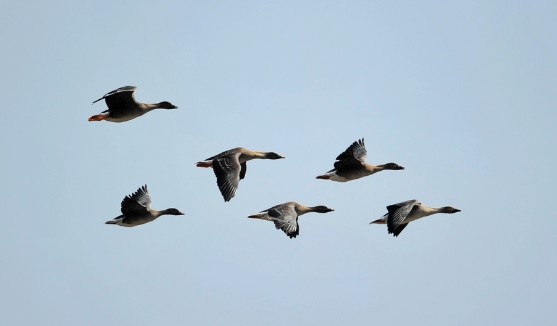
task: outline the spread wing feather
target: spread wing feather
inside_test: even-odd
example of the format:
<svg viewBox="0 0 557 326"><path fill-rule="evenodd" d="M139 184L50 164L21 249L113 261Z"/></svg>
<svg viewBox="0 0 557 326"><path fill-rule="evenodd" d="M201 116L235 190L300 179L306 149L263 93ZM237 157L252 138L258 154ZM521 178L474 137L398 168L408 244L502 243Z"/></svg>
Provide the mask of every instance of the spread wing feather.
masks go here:
<svg viewBox="0 0 557 326"><path fill-rule="evenodd" d="M151 204L151 198L148 192L147 186L145 185L141 187L134 193L125 197L121 203L121 211L123 215L142 215L147 214Z"/></svg>
<svg viewBox="0 0 557 326"><path fill-rule="evenodd" d="M403 202L387 206L388 213L387 222L388 232L392 233L396 236L403 230L407 223L404 223L404 221L418 202L417 200L410 200ZM404 226L401 228L402 224Z"/></svg>
<svg viewBox="0 0 557 326"><path fill-rule="evenodd" d="M240 174L241 166L239 162L239 158L240 152L235 154L219 158L213 160L213 170L217 178L217 183L221 193L223 197L226 202L230 201L234 196L239 184L240 178Z"/></svg>
<svg viewBox="0 0 557 326"><path fill-rule="evenodd" d="M347 148L343 153L339 154L336 160L342 161L343 160L354 160L354 159L361 162L365 162L365 160L367 155L367 151L364 144L364 140L363 138L357 141L356 141Z"/></svg>

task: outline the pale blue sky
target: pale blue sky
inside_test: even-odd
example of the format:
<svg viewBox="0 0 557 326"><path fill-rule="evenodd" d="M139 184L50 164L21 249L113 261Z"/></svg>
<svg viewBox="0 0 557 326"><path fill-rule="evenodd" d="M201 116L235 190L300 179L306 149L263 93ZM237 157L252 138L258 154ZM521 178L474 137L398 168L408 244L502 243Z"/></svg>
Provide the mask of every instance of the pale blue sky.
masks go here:
<svg viewBox="0 0 557 326"><path fill-rule="evenodd" d="M0 235L1 325L528 325L551 325L556 322L557 222L553 211L556 157L557 2L551 1L175 1L164 2L100 1L0 2L1 86L3 96L1 194L3 209ZM252 161L233 201L224 203L211 170L195 168L195 162L236 146L281 153L285 161ZM180 110L157 111L123 124L87 122L88 117L105 109L105 103L90 104L108 91L124 85L137 85L136 99L145 102L172 101ZM346 184L314 179L331 168L335 157L356 139L364 137L370 163L396 162L406 167L405 171L389 171ZM187 214L182 217L169 216L140 227L127 229L103 224L119 214L121 198L147 183L156 208L176 207ZM437 215L412 224L397 239L387 234L386 226L367 224L386 213L385 205L415 198L430 206L452 205L463 211L453 215ZM335 213L305 215L300 220L300 236L292 240L268 222L249 220L246 216L291 199L307 205L328 205Z"/></svg>

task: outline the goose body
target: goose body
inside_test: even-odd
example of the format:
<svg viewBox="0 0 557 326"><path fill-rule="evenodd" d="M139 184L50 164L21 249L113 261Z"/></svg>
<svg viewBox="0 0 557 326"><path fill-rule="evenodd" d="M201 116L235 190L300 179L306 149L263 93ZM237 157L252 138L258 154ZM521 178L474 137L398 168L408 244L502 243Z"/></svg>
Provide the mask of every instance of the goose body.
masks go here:
<svg viewBox="0 0 557 326"><path fill-rule="evenodd" d="M381 165L372 165L365 162L367 151L364 144L364 139L356 141L337 157L333 169L322 175L317 176L316 178L340 182L347 182L371 175L380 171L387 170L402 170L405 168L395 163L388 163Z"/></svg>
<svg viewBox="0 0 557 326"><path fill-rule="evenodd" d="M299 233L298 217L309 212L325 213L335 211L325 206L318 206L310 207L304 206L295 202L288 202L274 206L257 214L251 215L247 217L270 221L274 222L276 229L282 230L289 238L295 238Z"/></svg>
<svg viewBox="0 0 557 326"><path fill-rule="evenodd" d="M388 206L387 207L388 212L381 218L369 223L372 224L387 224L388 233L396 237L400 234L405 227L411 222L434 214L443 213L452 214L461 211L450 206L446 206L438 208L434 208L423 205L416 200L410 200Z"/></svg>
<svg viewBox="0 0 557 326"><path fill-rule="evenodd" d="M234 196L239 184L239 181L244 178L247 170L246 162L253 159L282 159L284 157L273 152L262 152L252 151L239 147L221 153L211 157L203 161L195 163L197 167L213 168L214 173L217 178L217 183L220 191L223 197L226 202L230 201Z"/></svg>
<svg viewBox="0 0 557 326"><path fill-rule="evenodd" d="M121 87L106 94L102 97L93 102L93 104L104 99L108 108L109 109L90 117L87 121L100 121L104 120L112 122L125 122L141 116L150 111L157 109L174 109L178 108L169 102L165 101L159 103L151 104L141 103L136 101L133 95L136 88L135 86L124 86L126 87Z"/></svg>
<svg viewBox="0 0 557 326"><path fill-rule="evenodd" d="M134 193L125 197L122 201L121 206L121 215L113 219L106 222L106 224L114 224L126 227L131 227L141 225L153 221L163 215L185 215L175 208L171 208L160 211L150 208L151 202L151 198L145 185L141 187Z"/></svg>

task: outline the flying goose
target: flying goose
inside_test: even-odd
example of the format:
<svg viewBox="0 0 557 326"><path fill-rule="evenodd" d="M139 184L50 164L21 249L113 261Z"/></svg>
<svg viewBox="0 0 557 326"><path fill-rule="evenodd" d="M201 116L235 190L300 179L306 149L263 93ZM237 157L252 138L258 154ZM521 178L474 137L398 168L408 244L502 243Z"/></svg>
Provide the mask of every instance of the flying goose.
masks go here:
<svg viewBox="0 0 557 326"><path fill-rule="evenodd" d="M395 163L388 163L381 165L372 165L365 162L367 151L364 144L364 139L362 138L351 145L342 153L337 158L333 169L322 175L315 177L318 179L323 179L340 182L345 182L354 180L371 175L377 172L385 170L402 170L405 168Z"/></svg>
<svg viewBox="0 0 557 326"><path fill-rule="evenodd" d="M393 234L396 238L408 224L408 223L427 216L439 213L445 213L452 214L460 211L460 210L449 206L434 208L423 205L416 200L409 200L400 203L387 206L388 213L387 213L381 218L369 223L372 224L387 224L388 232L389 234Z"/></svg>
<svg viewBox="0 0 557 326"><path fill-rule="evenodd" d="M211 157L201 162L196 163L197 167L212 168L217 178L217 183L225 202L230 201L234 196L239 184L239 181L245 177L247 167L246 162L253 159L271 159L273 160L285 158L284 157L273 152L262 152L252 151L239 147L221 153Z"/></svg>
<svg viewBox="0 0 557 326"><path fill-rule="evenodd" d="M248 218L255 218L274 222L276 229L281 229L285 234L291 238L295 238L299 233L298 217L306 213L312 212L325 213L335 211L325 206L319 206L309 207L301 205L295 202L289 202L274 206L257 214L248 216Z"/></svg>
<svg viewBox="0 0 557 326"><path fill-rule="evenodd" d="M160 211L150 208L151 198L148 192L146 184L131 195L126 196L121 203L121 210L122 214L112 220L106 222L105 224L115 224L120 226L131 227L147 223L153 221L162 215L185 215L176 208L170 208Z"/></svg>
<svg viewBox="0 0 557 326"><path fill-rule="evenodd" d="M93 104L103 99L105 100L108 109L97 115L91 116L87 121L100 121L104 120L112 122L125 122L141 116L150 111L156 109L176 109L177 107L169 102L165 101L159 103L151 104L140 103L136 101L133 95L136 88L135 86L123 86L104 95L104 96L93 102Z"/></svg>

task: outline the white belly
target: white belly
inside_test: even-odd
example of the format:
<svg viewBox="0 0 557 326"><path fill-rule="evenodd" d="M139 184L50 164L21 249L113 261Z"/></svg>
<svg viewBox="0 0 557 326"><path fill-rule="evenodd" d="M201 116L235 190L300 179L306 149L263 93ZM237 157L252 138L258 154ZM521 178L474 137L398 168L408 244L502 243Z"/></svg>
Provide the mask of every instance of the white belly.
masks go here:
<svg viewBox="0 0 557 326"><path fill-rule="evenodd" d="M117 118L110 117L106 117L106 120L112 122L120 123L121 122L125 122L131 120L140 116L141 115L134 115L132 116L128 116Z"/></svg>

